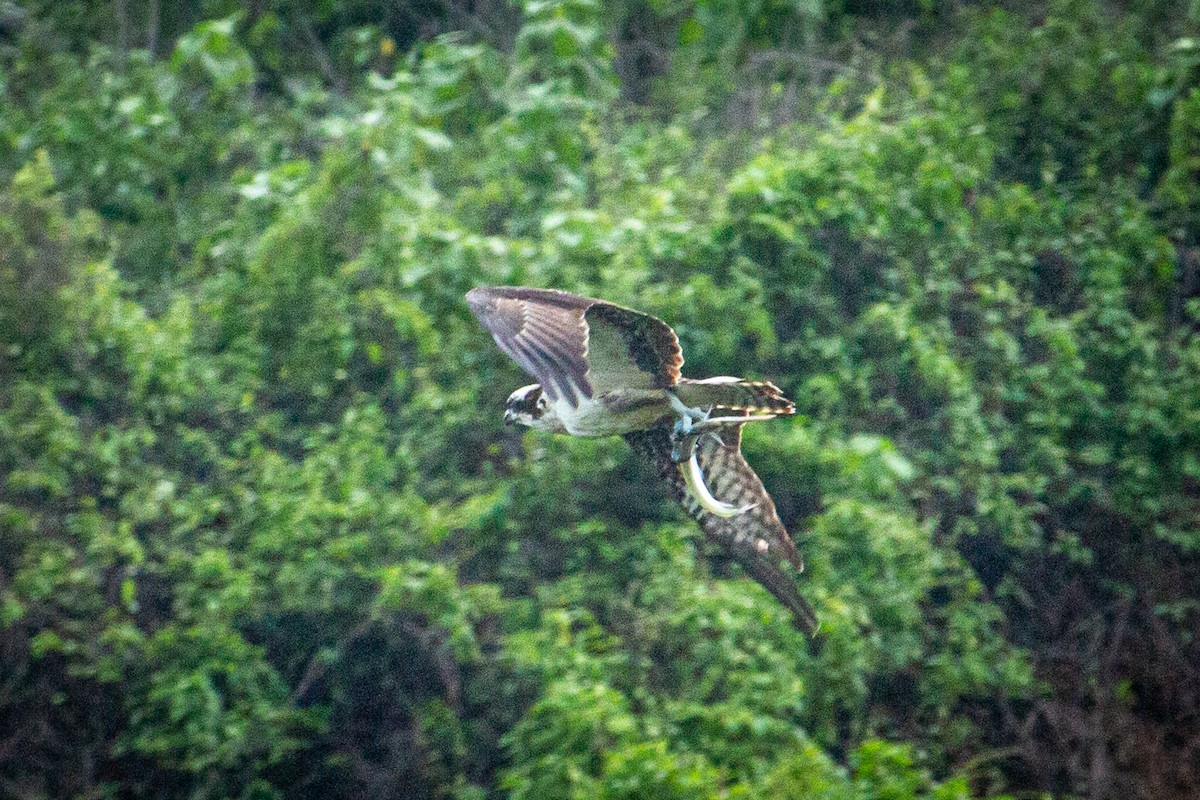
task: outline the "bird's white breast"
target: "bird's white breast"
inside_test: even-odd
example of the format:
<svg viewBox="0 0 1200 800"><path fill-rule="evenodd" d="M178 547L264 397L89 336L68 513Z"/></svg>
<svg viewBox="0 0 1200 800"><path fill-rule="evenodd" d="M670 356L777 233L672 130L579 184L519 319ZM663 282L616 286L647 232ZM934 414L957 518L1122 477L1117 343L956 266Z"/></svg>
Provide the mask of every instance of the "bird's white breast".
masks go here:
<svg viewBox="0 0 1200 800"><path fill-rule="evenodd" d="M636 430L643 430L650 427L670 411L668 396L664 390L621 390L602 394L592 398L582 398L575 406L561 399L553 404L554 411L570 435L593 437L624 434Z"/></svg>

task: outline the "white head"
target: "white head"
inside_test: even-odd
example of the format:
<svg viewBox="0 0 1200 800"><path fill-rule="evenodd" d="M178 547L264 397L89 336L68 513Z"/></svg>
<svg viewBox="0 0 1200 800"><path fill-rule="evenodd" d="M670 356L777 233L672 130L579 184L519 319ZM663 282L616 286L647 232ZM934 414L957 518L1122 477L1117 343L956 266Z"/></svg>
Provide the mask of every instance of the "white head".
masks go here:
<svg viewBox="0 0 1200 800"><path fill-rule="evenodd" d="M504 420L506 424L518 424L541 430L556 432L566 432L552 405L539 384L532 384L514 391L507 400Z"/></svg>

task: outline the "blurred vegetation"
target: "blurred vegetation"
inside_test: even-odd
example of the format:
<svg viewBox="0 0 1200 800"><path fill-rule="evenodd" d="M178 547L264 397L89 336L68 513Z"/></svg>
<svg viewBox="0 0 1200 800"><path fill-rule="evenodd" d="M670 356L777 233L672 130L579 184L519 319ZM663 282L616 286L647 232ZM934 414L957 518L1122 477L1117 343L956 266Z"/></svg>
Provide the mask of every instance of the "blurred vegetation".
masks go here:
<svg viewBox="0 0 1200 800"><path fill-rule="evenodd" d="M976 797L1196 798L1200 787L1200 6L1184 0L1050 0L1026 3L528 0L523 4L154 0L0 1L0 796L18 798L810 798L824 800L953 800ZM748 431L746 447L810 563L803 588L825 620L818 641L800 637L769 595L708 550L620 441L568 440L502 429L500 407L523 378L466 310L462 293L483 282L556 286L655 312L679 330L691 375L744 374L776 380L799 403L800 417Z"/></svg>

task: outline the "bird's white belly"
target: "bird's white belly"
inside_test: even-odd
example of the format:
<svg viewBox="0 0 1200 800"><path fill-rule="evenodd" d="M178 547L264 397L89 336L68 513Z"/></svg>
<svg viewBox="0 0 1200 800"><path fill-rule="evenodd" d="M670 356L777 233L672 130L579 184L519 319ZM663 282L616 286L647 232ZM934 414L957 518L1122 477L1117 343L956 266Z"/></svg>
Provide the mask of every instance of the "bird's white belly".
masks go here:
<svg viewBox="0 0 1200 800"><path fill-rule="evenodd" d="M576 407L561 401L556 404L555 410L568 433L578 436L595 437L618 435L649 428L666 415L672 413L667 393L663 390L624 390L620 392L612 392L592 398L583 398Z"/></svg>

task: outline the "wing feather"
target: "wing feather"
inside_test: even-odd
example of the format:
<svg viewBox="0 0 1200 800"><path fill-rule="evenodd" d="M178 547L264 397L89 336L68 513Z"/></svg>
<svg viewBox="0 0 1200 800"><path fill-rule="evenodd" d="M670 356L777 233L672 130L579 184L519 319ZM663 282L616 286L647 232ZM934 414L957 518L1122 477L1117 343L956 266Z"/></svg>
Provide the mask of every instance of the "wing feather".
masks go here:
<svg viewBox="0 0 1200 800"><path fill-rule="evenodd" d="M669 424L628 434L624 437L635 450L649 459L676 499L700 525L707 538L719 545L755 579L776 597L792 613L795 626L808 635L814 634L819 624L815 612L799 593L796 584L796 574L803 570L803 560L776 511L774 504L758 476L746 461L740 450L741 427L727 429L719 436L703 436L697 446L697 458L708 481L709 489L718 500L740 507L753 504L748 511L727 519L706 512L688 491L679 467L670 457L671 443Z"/></svg>
<svg viewBox="0 0 1200 800"><path fill-rule="evenodd" d="M680 379L683 357L677 336L671 328L655 317L608 303L598 303L585 311L585 320L589 327L589 379L598 392L624 388L647 389L661 389L674 386Z"/></svg>
<svg viewBox="0 0 1200 800"><path fill-rule="evenodd" d="M525 330L527 336L521 337L539 358L544 367L544 373L555 386L557 394L567 397L573 404L586 395L590 385L586 383L587 372L586 358L580 359L578 337L551 324L536 314L530 313ZM583 383L580 377L581 365Z"/></svg>
<svg viewBox="0 0 1200 800"><path fill-rule="evenodd" d="M583 315L594 301L564 292L520 287L481 287L469 291L466 298L473 312L491 333L499 348L539 382L552 400L562 399L573 404L580 398L593 396L587 378L588 366L586 358L587 328Z"/></svg>
<svg viewBox="0 0 1200 800"><path fill-rule="evenodd" d="M671 328L655 317L603 301L554 290L523 287L482 287L471 290L466 296L471 309L492 334L500 349L540 382L552 401L562 399L576 406L580 400L614 389L639 389L666 388L678 382L683 359L678 340Z"/></svg>
<svg viewBox="0 0 1200 800"><path fill-rule="evenodd" d="M506 352L527 371L539 378L540 383L552 399L573 397L574 393L571 389L571 382L564 374L560 366L561 362L551 354L523 339L514 339Z"/></svg>

